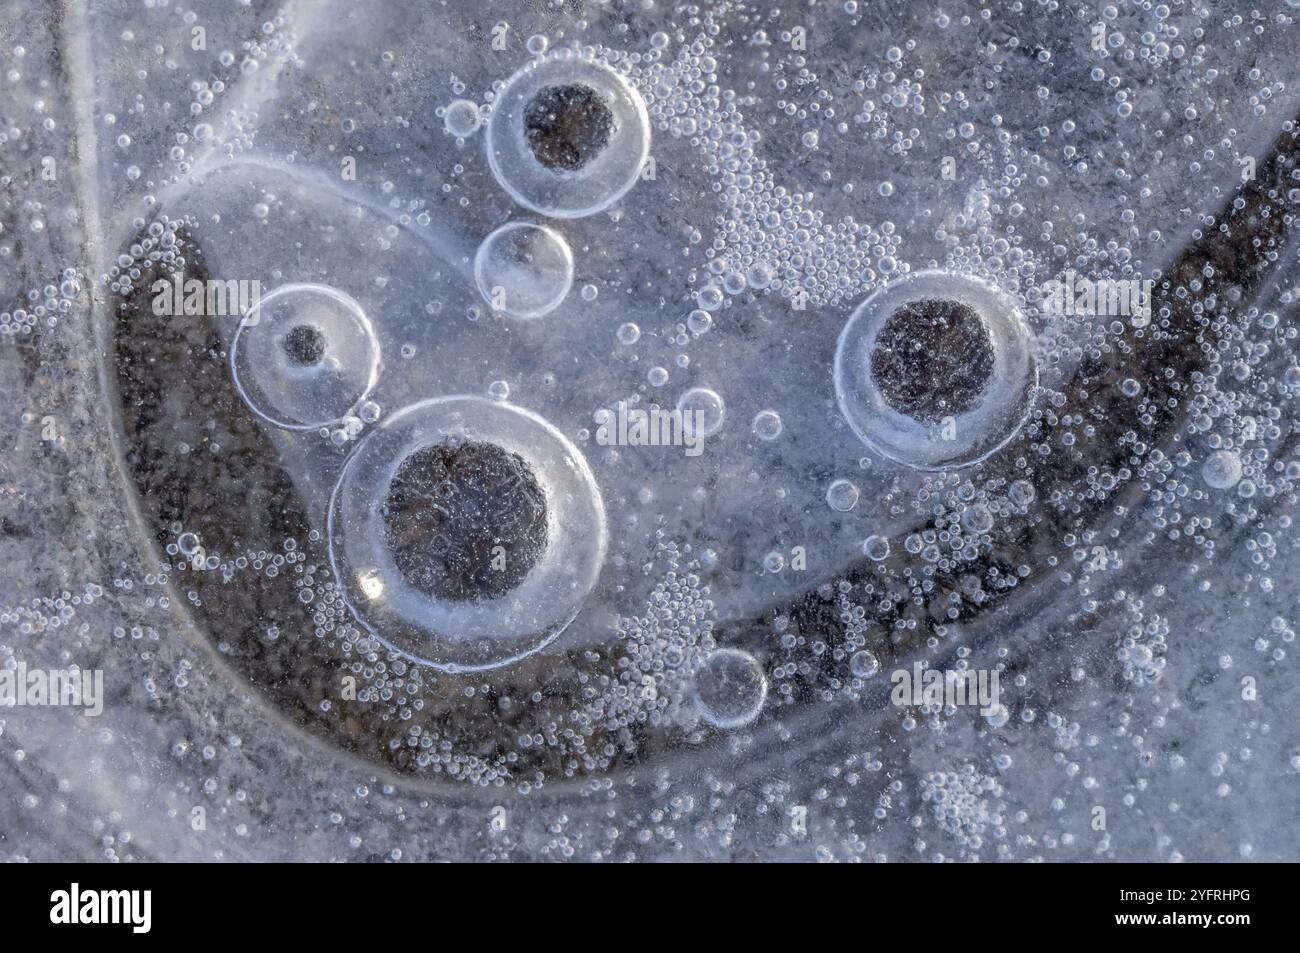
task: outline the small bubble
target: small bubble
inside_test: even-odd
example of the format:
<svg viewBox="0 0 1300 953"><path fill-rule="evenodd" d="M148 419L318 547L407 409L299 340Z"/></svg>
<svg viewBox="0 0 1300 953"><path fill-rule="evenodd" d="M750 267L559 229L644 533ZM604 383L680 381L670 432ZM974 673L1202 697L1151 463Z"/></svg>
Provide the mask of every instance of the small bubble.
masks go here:
<svg viewBox="0 0 1300 953"><path fill-rule="evenodd" d="M826 494L826 499L830 508L838 512L848 512L856 506L859 500L860 492L857 486L849 480L843 479L837 479L830 484Z"/></svg>
<svg viewBox="0 0 1300 953"><path fill-rule="evenodd" d="M877 657L871 652L864 649L853 654L850 659L850 669L855 678L868 678L876 674L880 667Z"/></svg>
<svg viewBox="0 0 1300 953"><path fill-rule="evenodd" d="M752 429L756 436L765 441L771 441L777 439L783 431L783 422L781 417L775 410L762 410L753 418Z"/></svg>
<svg viewBox="0 0 1300 953"><path fill-rule="evenodd" d="M444 126L448 134L460 138L466 138L472 135L480 128L482 120L478 105L472 101L462 99L454 101L447 106L444 112Z"/></svg>
<svg viewBox="0 0 1300 953"><path fill-rule="evenodd" d="M873 533L864 540L862 548L864 553L869 559L879 562L887 558L890 552L890 545L889 540Z"/></svg>

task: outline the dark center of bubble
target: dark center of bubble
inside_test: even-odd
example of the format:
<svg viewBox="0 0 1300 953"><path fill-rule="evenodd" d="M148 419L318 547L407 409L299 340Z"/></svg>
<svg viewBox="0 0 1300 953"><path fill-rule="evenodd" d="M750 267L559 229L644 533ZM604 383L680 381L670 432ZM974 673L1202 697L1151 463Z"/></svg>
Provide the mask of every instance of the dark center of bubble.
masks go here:
<svg viewBox="0 0 1300 953"><path fill-rule="evenodd" d="M559 86L546 86L539 90L524 109L524 125L527 141L538 161L549 169L560 171L574 171L583 167L608 145L615 123L613 113L597 92L588 86L579 83Z"/></svg>
<svg viewBox="0 0 1300 953"><path fill-rule="evenodd" d="M409 584L435 598L464 601L496 597L520 584L543 553L547 541L546 504L544 494L528 464L518 455L487 443L448 443L425 447L409 455L399 466L382 507L386 541L400 573Z"/></svg>
<svg viewBox="0 0 1300 953"><path fill-rule="evenodd" d="M321 362L325 352L325 339L320 330L310 325L302 324L293 327L283 338L282 347L291 363L298 366L310 366Z"/></svg>
<svg viewBox="0 0 1300 953"><path fill-rule="evenodd" d="M974 405L991 380L995 354L986 326L972 306L948 299L923 299L903 305L892 314L877 336L871 356L871 372L887 403L899 412L930 424L966 411Z"/></svg>

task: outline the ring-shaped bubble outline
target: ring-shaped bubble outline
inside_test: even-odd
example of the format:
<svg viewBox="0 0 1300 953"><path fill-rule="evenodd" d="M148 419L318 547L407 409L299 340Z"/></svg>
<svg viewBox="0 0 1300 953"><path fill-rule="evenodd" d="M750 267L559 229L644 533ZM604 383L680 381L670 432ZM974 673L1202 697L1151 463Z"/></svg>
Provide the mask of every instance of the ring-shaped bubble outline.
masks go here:
<svg viewBox="0 0 1300 953"><path fill-rule="evenodd" d="M752 665L759 677L759 689L757 698L741 715L729 717L717 717L717 713L699 694L698 680L694 688L694 706L700 719L716 730L728 732L738 731L754 723L762 716L770 690L769 678L761 662L750 652L733 647L723 646L715 649L704 659L695 674L697 680L702 672L718 659L739 660L746 665Z"/></svg>
<svg viewBox="0 0 1300 953"><path fill-rule="evenodd" d="M592 57L571 49L565 49L534 59L512 74L494 100L486 123L483 138L490 168L496 180L515 202L537 213L552 218L573 219L586 217L608 208L628 193L642 176L650 151L652 128L644 99L636 88L616 70ZM636 124L642 131L642 140L633 171L622 184L594 203L575 208L547 207L528 197L517 185L517 180L503 169L495 144L498 136L509 136L512 130L500 128L502 124L517 118L519 110L508 111L502 107L521 84L556 63L572 66L575 70L587 69L598 71L604 79L631 103ZM604 161L610 161L604 155L596 157L582 169L567 173L545 169L528 150L527 159L545 174L579 183ZM569 82L581 82L581 75L568 76Z"/></svg>
<svg viewBox="0 0 1300 953"><path fill-rule="evenodd" d="M551 227L539 223L524 221L513 221L500 226L483 239L475 253L473 264L474 281L480 294L495 312L520 320L534 320L545 316L559 307L571 293L574 277L574 262L572 251L563 235ZM502 234L526 229L541 231L561 249L567 267L562 290L548 306L543 309L522 313L505 308L499 309L492 305L491 296L492 286L487 285L484 279L486 252L489 243Z"/></svg>
<svg viewBox="0 0 1300 953"><path fill-rule="evenodd" d="M372 393L378 382L382 365L382 355L377 335L368 315L357 301L345 292L328 285L306 282L293 282L278 286L258 300L257 304L242 316L230 346L229 365L236 390L247 407L258 417L279 428L292 431L309 431L331 426L340 422ZM331 297L355 315L365 335L373 344L370 370L365 388L341 415L317 422L290 423L273 417L255 404L240 378L238 367L239 343L246 329L257 326L258 322L249 320L253 313L260 312L270 301L301 291L310 291Z"/></svg>
<svg viewBox="0 0 1300 953"><path fill-rule="evenodd" d="M937 473L979 464L1003 448L1017 436L1031 413L1039 378L1037 363L1033 356L1032 335L1021 310L1010 296L979 276L934 269L910 273L889 283L872 293L855 308L838 337L833 369L837 405L846 422L863 443L888 460L922 471ZM870 407L847 399L849 389L841 385L841 380L855 381L855 370L848 365L854 344L871 345L887 320L900 306L929 297L945 297L962 301L973 307L995 342L994 388L998 386L1011 360L1024 362L1024 373L1018 384L1003 391L1007 404L1012 405L1018 393L1024 393L1023 406L996 441L985 447L977 443L968 447L964 453L946 459L922 460L907 457L899 448L872 436ZM989 423L997 423L997 414L1008 409L987 407L982 396L974 408L952 416L960 429L962 420L985 418L985 425L976 431L987 435ZM912 430L926 426L886 405L881 394L878 412L887 426L894 420ZM1000 335L1016 347L1018 352L1009 356L1005 347L996 347ZM868 367L865 373L869 391L878 394L879 390ZM903 433L901 426L893 428L894 433Z"/></svg>
<svg viewBox="0 0 1300 953"><path fill-rule="evenodd" d="M348 458L331 493L326 520L327 541L331 571L350 614L360 626L388 649L411 662L451 674L489 671L505 667L537 653L553 643L580 614L605 562L608 540L604 501L594 474L581 451L544 417L519 406L470 394L454 394L421 400L398 411L358 444ZM343 547L338 522L342 520L340 495L346 491L349 479L371 441L420 413L450 407L459 402L511 413L530 426L537 427L565 457L573 479L585 489L593 521L589 531L594 537L595 546L590 556L592 567L588 585L568 610L546 628L546 634L536 643L522 650L481 663L434 659L430 653L417 652L384 635L356 604L341 565L340 551ZM536 571L536 564L520 584L497 598L503 600L512 596ZM564 513L555 510L548 493L548 508L557 524ZM399 578L399 584L415 593L414 587ZM433 601L428 595L416 593L414 598ZM409 617L400 619L403 624L414 625ZM395 461L392 467L394 474L401 461ZM402 459L418 448L412 446Z"/></svg>

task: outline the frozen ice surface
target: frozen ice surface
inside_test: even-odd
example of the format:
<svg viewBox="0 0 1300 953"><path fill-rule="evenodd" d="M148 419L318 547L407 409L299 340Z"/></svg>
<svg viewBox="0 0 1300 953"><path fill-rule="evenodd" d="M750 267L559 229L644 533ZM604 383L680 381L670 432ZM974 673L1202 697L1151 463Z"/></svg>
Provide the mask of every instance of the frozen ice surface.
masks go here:
<svg viewBox="0 0 1300 953"><path fill-rule="evenodd" d="M0 5L0 389L0 670L102 670L103 715L0 694L0 849L6 859L301 859L1300 860L1300 712L1296 676L1300 239L1300 9L1288 1L1237 9L1202 2L927 4L589 3L550 13L537 4L19 0ZM933 273L1009 303L989 308L956 292L878 317L889 334L838 342L855 311ZM274 326L212 300L242 284L269 298L277 288L325 288ZM502 226L543 230L543 246L518 246L476 279L475 254ZM260 343L256 393L231 374L236 334ZM395 480L403 461L478 461L425 481ZM154 281L196 281L195 305L158 306ZM350 501L346 528L330 520L340 492Z"/></svg>

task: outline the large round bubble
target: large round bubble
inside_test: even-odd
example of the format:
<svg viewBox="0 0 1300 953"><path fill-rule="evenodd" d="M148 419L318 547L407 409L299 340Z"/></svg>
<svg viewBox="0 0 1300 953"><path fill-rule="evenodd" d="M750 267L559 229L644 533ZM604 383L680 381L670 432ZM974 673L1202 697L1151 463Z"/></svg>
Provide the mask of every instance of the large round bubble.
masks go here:
<svg viewBox="0 0 1300 953"><path fill-rule="evenodd" d="M541 214L562 219L590 215L613 204L630 189L641 175L649 152L650 128L646 107L640 93L612 68L576 50L563 49L532 61L510 78L493 105L486 137L489 162L498 181L517 202Z"/></svg>
<svg viewBox="0 0 1300 953"><path fill-rule="evenodd" d="M332 496L329 514L330 560L355 615L378 639L415 661L450 672L495 668L533 653L555 639L578 614L604 560L606 531L602 497L582 454L552 426L534 414L505 402L467 396L428 399L396 412L364 439L349 458Z"/></svg>
<svg viewBox="0 0 1300 953"><path fill-rule="evenodd" d="M933 271L910 275L873 294L856 309L839 336L834 375L839 409L858 437L886 458L921 469L940 469L966 465L987 457L1015 435L1028 413L1037 378L1027 326L1018 305L987 282L966 276Z"/></svg>
<svg viewBox="0 0 1300 953"><path fill-rule="evenodd" d="M343 291L325 285L296 283L279 286L253 305L241 321L230 350L230 362L236 385L251 409L270 422L287 429L311 429L335 423L353 410L371 391L379 378L380 350L370 321L358 302Z"/></svg>

